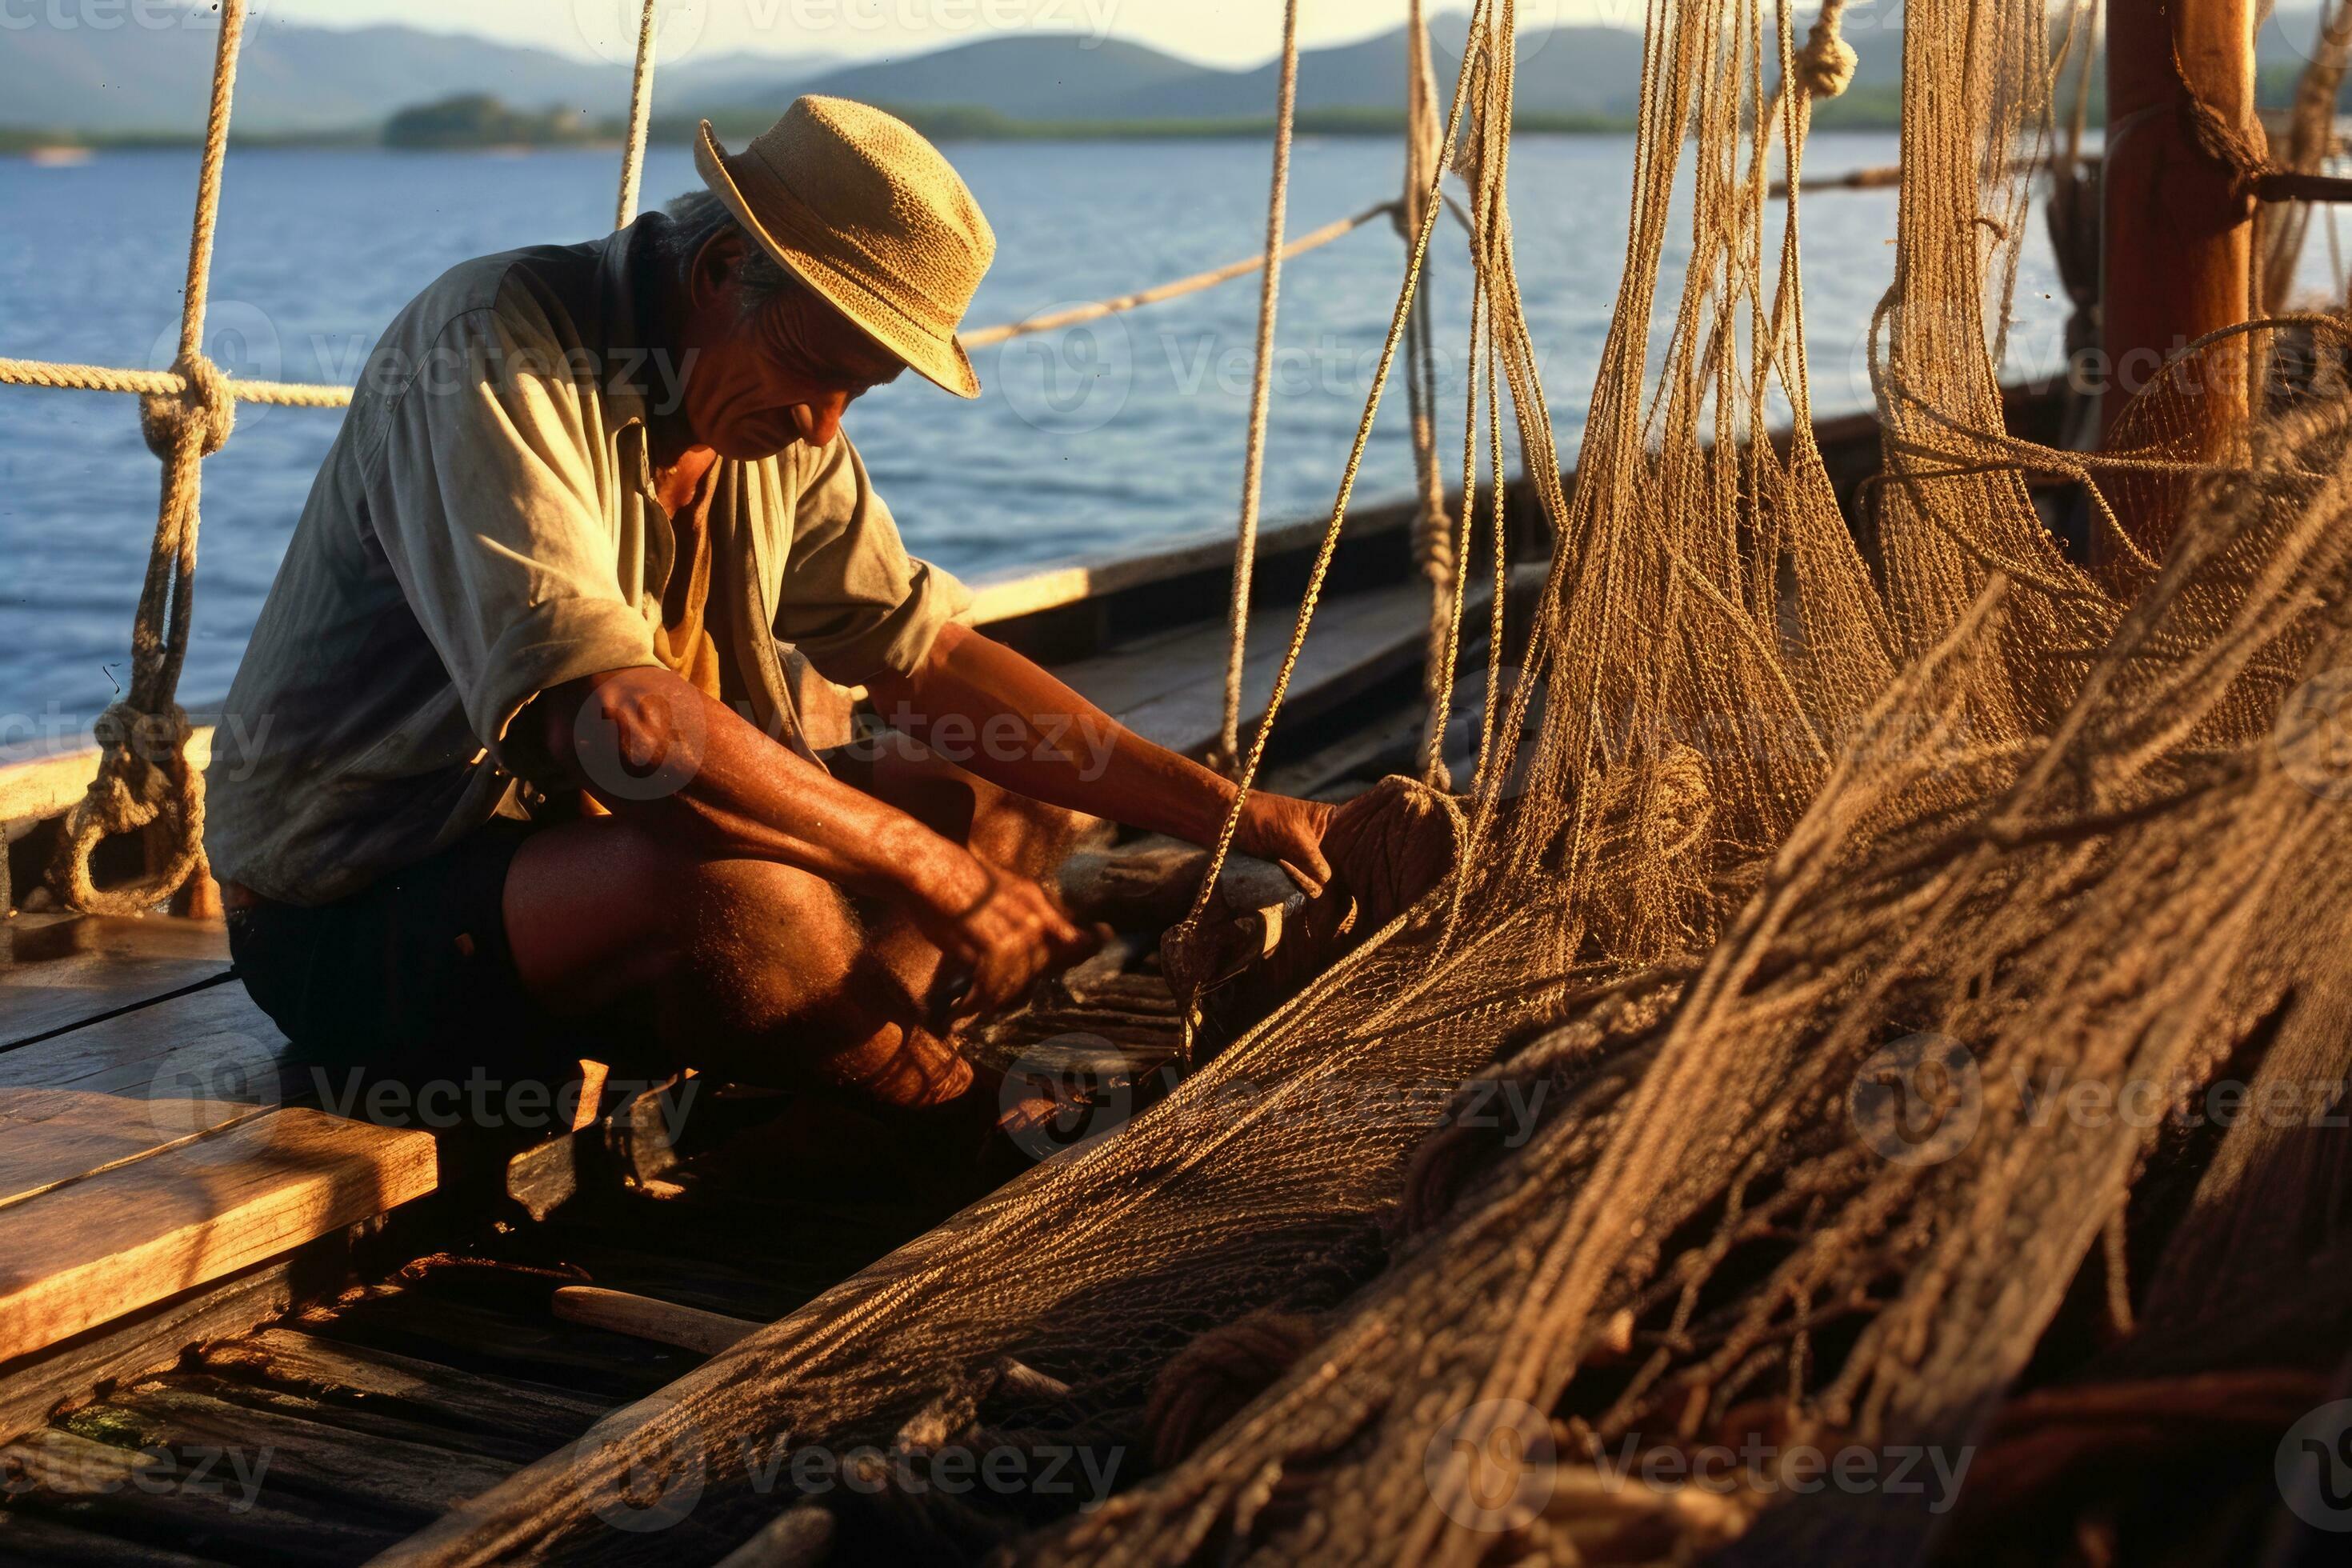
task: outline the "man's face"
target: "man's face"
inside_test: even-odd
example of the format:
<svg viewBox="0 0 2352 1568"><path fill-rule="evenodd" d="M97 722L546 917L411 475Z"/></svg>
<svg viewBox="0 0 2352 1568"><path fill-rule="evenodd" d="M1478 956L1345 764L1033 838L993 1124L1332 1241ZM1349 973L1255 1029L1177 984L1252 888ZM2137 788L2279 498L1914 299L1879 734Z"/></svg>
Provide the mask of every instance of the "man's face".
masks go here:
<svg viewBox="0 0 2352 1568"><path fill-rule="evenodd" d="M847 405L872 387L895 380L904 364L811 290L800 286L748 311L735 277L744 251L740 237L723 233L706 245L692 267L680 350L693 353L684 383L684 413L696 440L731 460L757 460L777 454L798 441L820 447L834 439Z"/></svg>

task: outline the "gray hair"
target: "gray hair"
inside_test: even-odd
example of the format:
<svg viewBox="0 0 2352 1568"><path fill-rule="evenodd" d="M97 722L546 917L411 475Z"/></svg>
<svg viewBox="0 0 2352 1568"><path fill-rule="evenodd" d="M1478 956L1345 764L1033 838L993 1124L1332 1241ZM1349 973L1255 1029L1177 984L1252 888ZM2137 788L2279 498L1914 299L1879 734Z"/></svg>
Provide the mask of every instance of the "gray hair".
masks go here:
<svg viewBox="0 0 2352 1568"><path fill-rule="evenodd" d="M688 192L667 202L663 210L671 221L656 240L656 254L664 266L682 274L707 241L716 234L730 231L742 235L746 243L743 258L736 276L747 312L756 310L804 286L743 228L718 195L705 189Z"/></svg>

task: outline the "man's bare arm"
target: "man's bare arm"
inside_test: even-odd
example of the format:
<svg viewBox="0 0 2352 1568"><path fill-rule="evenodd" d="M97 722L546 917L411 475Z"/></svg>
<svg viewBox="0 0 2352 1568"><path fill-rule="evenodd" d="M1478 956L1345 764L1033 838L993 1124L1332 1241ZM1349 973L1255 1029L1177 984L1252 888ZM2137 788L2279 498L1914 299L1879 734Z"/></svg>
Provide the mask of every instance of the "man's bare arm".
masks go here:
<svg viewBox="0 0 2352 1568"><path fill-rule="evenodd" d="M1231 807L1236 786L1205 767L1136 734L1023 655L967 626L951 624L942 630L923 664L910 675L886 674L868 684L881 715L982 778L1036 799L1202 844L1213 843ZM1284 864L1316 891L1332 875L1319 845L1331 809L1328 805L1254 791L1236 835L1241 849Z"/></svg>
<svg viewBox="0 0 2352 1568"><path fill-rule="evenodd" d="M702 857L762 859L804 870L856 892L887 899L905 909L929 937L972 971L967 1010L994 1010L1017 998L1040 973L1082 957L1095 946L1032 881L982 861L911 816L840 782L667 669L635 667L588 677L545 691L515 721L516 734L607 808Z"/></svg>

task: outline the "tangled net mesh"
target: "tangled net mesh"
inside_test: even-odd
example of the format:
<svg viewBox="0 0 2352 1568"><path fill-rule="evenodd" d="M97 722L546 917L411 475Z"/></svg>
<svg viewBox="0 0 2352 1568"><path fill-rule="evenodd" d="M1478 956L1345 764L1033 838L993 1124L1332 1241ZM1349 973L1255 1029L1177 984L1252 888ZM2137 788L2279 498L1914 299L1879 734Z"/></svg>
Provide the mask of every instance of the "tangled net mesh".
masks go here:
<svg viewBox="0 0 2352 1568"><path fill-rule="evenodd" d="M1897 276L1873 328L1885 468L1851 529L1810 433L1796 203L1811 103L1790 16L1748 1L1650 5L1628 255L1570 494L1563 485L1514 273L1507 201L1513 5L1478 0L1449 132L1476 266L1458 557L1501 510L1504 395L1557 545L1520 683L1493 668L1455 872L1114 1137L1069 1151L409 1543L392 1561L629 1560L646 1539L610 1526L631 1497L690 1477L698 1505L658 1539L664 1555L723 1554L787 1504L751 1473L814 1448L923 1458L945 1446L1098 1443L1139 1457L1101 1508L907 1484L903 1464L824 1504L859 1539L1041 1562L1647 1560L1742 1542L1797 1553L1916 1554L1935 1521L1904 1497L1610 1485L1599 1458L1771 1434L1782 1441L1965 1444L2011 1385L2095 1254L2119 1332L2135 1311L2199 1322L2223 1297L2137 1195L2203 1158L2153 1118L2050 1116L2046 1097L2073 1085L2163 1109L2189 1100L2302 997L2338 994L2352 879L2328 674L2352 661L2352 417L2336 318L2266 322L2199 344L2138 397L2104 456L2042 449L2006 433L1996 371L2033 159L2049 136L2049 20L2039 0L1915 10L1906 17ZM1689 255L1660 363L1647 353L1663 258L1681 212ZM1443 1116L1360 1113L1428 1088L1450 1096ZM1777 246L1767 190L1777 146L1790 175ZM1528 1112L1514 1137L1470 1110L1506 1100ZM2071 507L2092 544L2070 553L2048 519ZM2212 397L2248 414L2214 450Z"/></svg>

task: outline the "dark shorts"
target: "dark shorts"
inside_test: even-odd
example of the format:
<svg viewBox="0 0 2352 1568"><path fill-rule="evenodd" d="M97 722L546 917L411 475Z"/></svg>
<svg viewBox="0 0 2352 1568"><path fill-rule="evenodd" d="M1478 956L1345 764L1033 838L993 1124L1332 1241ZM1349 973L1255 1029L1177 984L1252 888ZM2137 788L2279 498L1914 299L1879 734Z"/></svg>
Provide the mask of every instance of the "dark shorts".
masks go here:
<svg viewBox="0 0 2352 1568"><path fill-rule="evenodd" d="M532 825L498 817L449 849L384 878L348 899L313 909L270 902L228 913L228 939L236 972L256 1002L292 1041L291 1064L366 1068L401 1078L464 1078L478 1068L503 1077L576 1074L577 1041L525 994L507 942L500 905L507 872Z"/></svg>

